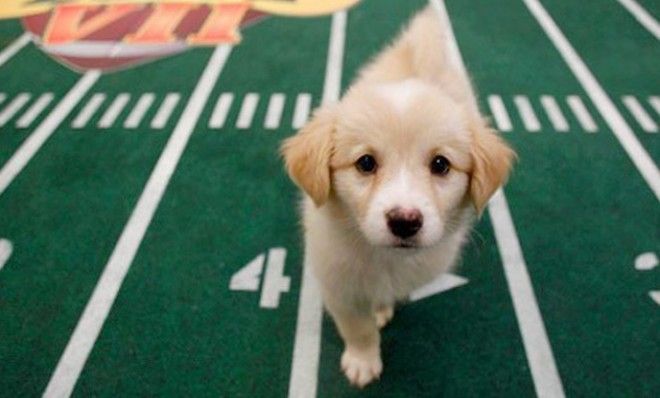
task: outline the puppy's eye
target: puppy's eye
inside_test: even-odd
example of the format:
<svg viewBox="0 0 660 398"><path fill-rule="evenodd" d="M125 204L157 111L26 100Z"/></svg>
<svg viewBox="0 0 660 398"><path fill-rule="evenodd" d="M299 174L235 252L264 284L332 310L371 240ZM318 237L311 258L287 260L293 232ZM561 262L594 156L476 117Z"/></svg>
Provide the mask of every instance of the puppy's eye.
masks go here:
<svg viewBox="0 0 660 398"><path fill-rule="evenodd" d="M451 165L449 161L446 157L440 155L436 155L432 160L430 166L431 173L436 175L443 176L448 174L450 170Z"/></svg>
<svg viewBox="0 0 660 398"><path fill-rule="evenodd" d="M355 165L358 171L365 174L371 174L375 172L377 168L377 163L375 159L372 155L363 155L356 161Z"/></svg>

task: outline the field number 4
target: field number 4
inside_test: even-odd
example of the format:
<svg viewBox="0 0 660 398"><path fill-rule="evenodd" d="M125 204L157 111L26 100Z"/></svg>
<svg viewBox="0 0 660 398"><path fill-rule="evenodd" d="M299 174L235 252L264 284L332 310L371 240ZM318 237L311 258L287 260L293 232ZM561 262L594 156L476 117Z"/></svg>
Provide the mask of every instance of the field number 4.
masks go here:
<svg viewBox="0 0 660 398"><path fill-rule="evenodd" d="M283 275L287 251L283 248L271 248L268 252L266 268L261 292L260 305L261 308L274 309L279 306L280 294L289 292L290 286L290 277ZM266 259L266 253L262 253L255 258L233 275L230 282L230 290L235 291L248 291L253 292L258 291Z"/></svg>

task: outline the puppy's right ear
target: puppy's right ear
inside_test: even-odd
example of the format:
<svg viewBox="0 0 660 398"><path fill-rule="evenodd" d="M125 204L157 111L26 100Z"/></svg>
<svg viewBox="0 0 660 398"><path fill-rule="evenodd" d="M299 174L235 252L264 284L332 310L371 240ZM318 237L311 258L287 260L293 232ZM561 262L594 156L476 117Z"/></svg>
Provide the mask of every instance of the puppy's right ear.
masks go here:
<svg viewBox="0 0 660 398"><path fill-rule="evenodd" d="M309 195L317 206L323 205L329 197L331 188L330 159L333 148L333 135L335 127L335 118L334 107L318 109L311 120L295 135L285 140L281 148L281 152L284 158L288 173L294 182Z"/></svg>

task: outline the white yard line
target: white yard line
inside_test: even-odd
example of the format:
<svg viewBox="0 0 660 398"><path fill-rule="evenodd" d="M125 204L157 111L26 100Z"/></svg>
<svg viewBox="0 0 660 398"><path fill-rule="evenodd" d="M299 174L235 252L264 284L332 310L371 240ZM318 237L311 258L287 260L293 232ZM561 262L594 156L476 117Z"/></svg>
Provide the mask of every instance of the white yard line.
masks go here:
<svg viewBox="0 0 660 398"><path fill-rule="evenodd" d="M514 102L518 110L524 125L525 129L530 132L539 132L541 129L541 124L534 111L530 101L527 96L519 95L514 96Z"/></svg>
<svg viewBox="0 0 660 398"><path fill-rule="evenodd" d="M264 125L265 128L270 130L277 129L280 125L282 115L286 99L285 95L281 93L274 93L270 98L266 115Z"/></svg>
<svg viewBox="0 0 660 398"><path fill-rule="evenodd" d="M292 123L292 127L295 129L299 129L303 127L307 121L309 117L311 110L312 98L311 94L307 93L300 93L297 97L294 112Z"/></svg>
<svg viewBox="0 0 660 398"><path fill-rule="evenodd" d="M660 117L660 96L653 96L649 97L648 101L655 111L658 117L659 115Z"/></svg>
<svg viewBox="0 0 660 398"><path fill-rule="evenodd" d="M24 33L17 39L9 45L3 49L0 53L0 67L4 64L15 55L24 47L31 41L31 35L28 33Z"/></svg>
<svg viewBox="0 0 660 398"><path fill-rule="evenodd" d="M502 190L498 190L489 203L488 208L502 262L504 267L505 275L522 337L528 361L534 382L537 397L565 397L562 384L548 337L521 247L505 196Z"/></svg>
<svg viewBox="0 0 660 398"><path fill-rule="evenodd" d="M117 118L121 113L130 100L130 95L127 93L120 93L115 99L103 115L99 121L97 126L102 129L111 128Z"/></svg>
<svg viewBox="0 0 660 398"><path fill-rule="evenodd" d="M160 107L151 122L150 127L153 129L163 129L167 124L180 99L180 94L176 93L170 93L166 95L166 96Z"/></svg>
<svg viewBox="0 0 660 398"><path fill-rule="evenodd" d="M148 111L155 100L155 93L146 93L141 96L124 123L124 128L130 129L134 129L138 128L145 115Z"/></svg>
<svg viewBox="0 0 660 398"><path fill-rule="evenodd" d="M554 97L546 95L541 97L541 103L552 124L554 129L559 132L569 132L569 126L568 122L560 108L559 105Z"/></svg>
<svg viewBox="0 0 660 398"><path fill-rule="evenodd" d="M0 93L0 104L1 104L5 101L6 97L6 93Z"/></svg>
<svg viewBox="0 0 660 398"><path fill-rule="evenodd" d="M107 96L103 93L95 93L91 98L84 106L73 121L71 126L75 129L79 129L84 128L105 100Z"/></svg>
<svg viewBox="0 0 660 398"><path fill-rule="evenodd" d="M27 93L20 93L0 111L0 127L4 126L9 120L13 117L30 101L31 95Z"/></svg>
<svg viewBox="0 0 660 398"><path fill-rule="evenodd" d="M14 179L18 175L47 140L80 101L100 76L100 72L96 70L92 70L85 73L74 86L26 140L22 144L0 171L0 196Z"/></svg>
<svg viewBox="0 0 660 398"><path fill-rule="evenodd" d="M622 100L625 106L640 126L645 132L652 133L658 133L658 125L654 121L652 117L647 113L643 107L639 102L634 96L624 96Z"/></svg>
<svg viewBox="0 0 660 398"><path fill-rule="evenodd" d="M22 128L26 128L30 126L34 121L46 108L50 104L54 98L53 93L45 93L40 96L35 102L18 120L15 127Z"/></svg>
<svg viewBox="0 0 660 398"><path fill-rule="evenodd" d="M3 270L2 269L8 261L13 251L13 246L11 242L9 240L5 239L0 239L0 270Z"/></svg>
<svg viewBox="0 0 660 398"><path fill-rule="evenodd" d="M294 398L312 398L316 396L317 389L322 327L322 301L318 285L311 272L311 266L306 263L308 257L306 253L300 290L299 303L289 388L287 397ZM335 102L339 99L341 86L347 18L347 11L342 11L334 14L332 20L322 100L322 104Z"/></svg>
<svg viewBox="0 0 660 398"><path fill-rule="evenodd" d="M538 0L523 0L531 12L559 52L614 134L655 195L656 199L660 200L660 171L648 153L641 144L630 127L612 101L581 58L561 31L552 18Z"/></svg>
<svg viewBox="0 0 660 398"><path fill-rule="evenodd" d="M512 130L512 125L511 120L507 111L504 103L502 99L499 95L490 95L488 98L488 104L495 121L497 129L502 132L508 132Z"/></svg>
<svg viewBox="0 0 660 398"><path fill-rule="evenodd" d="M588 110L586 106L580 97L576 95L571 95L573 96L568 96L566 101L580 124L583 130L589 133L594 133L598 131L598 127L596 123Z"/></svg>
<svg viewBox="0 0 660 398"><path fill-rule="evenodd" d="M634 0L618 0L620 4L626 8L634 17L637 21L647 29L657 40L660 40L660 23L645 9Z"/></svg>
<svg viewBox="0 0 660 398"><path fill-rule="evenodd" d="M236 124L236 128L241 129L248 129L251 127L257 106L258 106L260 96L256 93L248 93L244 97L239 115Z"/></svg>
<svg viewBox="0 0 660 398"><path fill-rule="evenodd" d="M504 192L500 189L489 202L488 209L513 303L516 316L521 334L526 355L534 383L536 393L538 397L559 398L564 397L563 385L556 366L555 360L531 281L529 277L526 265ZM430 0L435 7L446 30L446 36L450 42L450 51L455 53L452 57L461 71L464 79L468 79L466 70L459 51L458 46L444 2L437 0Z"/></svg>
<svg viewBox="0 0 660 398"><path fill-rule="evenodd" d="M221 46L216 48L196 86L145 187L124 229L81 317L55 369L44 393L43 397L67 397L71 395L77 380L101 330L149 225L201 114L231 52L231 46Z"/></svg>
<svg viewBox="0 0 660 398"><path fill-rule="evenodd" d="M215 129L219 129L223 128L226 122L228 114L234 99L234 93L224 93L220 95L214 109L211 118L209 122L209 128Z"/></svg>

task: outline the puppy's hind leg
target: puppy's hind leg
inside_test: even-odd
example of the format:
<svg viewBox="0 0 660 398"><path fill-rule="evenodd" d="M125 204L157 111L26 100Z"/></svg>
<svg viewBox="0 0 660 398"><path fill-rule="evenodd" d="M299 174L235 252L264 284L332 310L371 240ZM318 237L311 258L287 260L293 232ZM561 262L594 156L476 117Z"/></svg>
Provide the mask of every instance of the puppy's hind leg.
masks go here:
<svg viewBox="0 0 660 398"><path fill-rule="evenodd" d="M361 388L365 386L374 380L379 378L382 371L382 363L380 355L380 336L375 317L368 315L362 315L355 313L345 313L333 312L332 315L343 339L345 344L345 349L341 359L341 367L350 383Z"/></svg>

